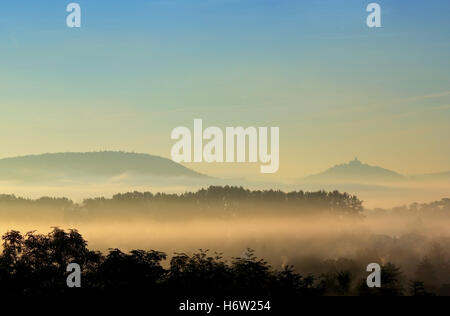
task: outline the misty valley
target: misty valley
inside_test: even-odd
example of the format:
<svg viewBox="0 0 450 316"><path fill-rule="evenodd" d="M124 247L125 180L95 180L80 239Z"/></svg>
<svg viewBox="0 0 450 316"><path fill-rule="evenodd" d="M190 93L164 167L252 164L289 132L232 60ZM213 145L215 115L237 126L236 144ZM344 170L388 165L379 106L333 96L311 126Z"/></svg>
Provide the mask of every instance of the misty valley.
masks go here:
<svg viewBox="0 0 450 316"><path fill-rule="evenodd" d="M19 299L15 309L50 300L45 312L71 311L91 299L94 305L116 309L123 303L129 315L134 306L151 315L193 314L208 315L249 312L253 314L302 315L309 307L316 312L322 307L308 297L338 296L411 297L450 296L450 25L450 0L352 1L161 0L153 1L15 1L3 2L0 12L0 285L0 300L5 305ZM363 312L342 300L343 307L332 304L333 313ZM54 305L67 299L69 303L60 310ZM383 303L379 315L388 312Z"/></svg>
<svg viewBox="0 0 450 316"><path fill-rule="evenodd" d="M180 282L186 278L194 282L203 282L205 265L214 267L214 273L225 273L224 288L216 289L219 298L226 294L234 285L242 268L258 267L263 276L250 282L257 292L264 288L265 298L274 296L274 287L280 286L283 278L300 278L301 282L289 285L297 295L367 295L448 295L450 287L450 235L448 229L450 222L450 199L389 209L366 209L359 197L347 193L319 191L314 192L265 190L249 190L241 187L213 186L198 191L179 194L136 192L117 194L110 198L88 198L78 204L66 198L51 198L29 199L8 195L0 195L0 230L3 235L3 254L0 258L0 273L8 273L4 262L35 262L32 269L37 273L48 264L62 270L55 275L66 276L65 265L73 261L82 264L84 290L99 294L114 290L118 284L109 284L106 289L98 286L105 277L124 282L107 269L126 269L122 272L130 281L122 284L123 289L133 286L142 287L138 280L142 277L157 287L159 278ZM381 281L390 284L382 289L369 289L363 285L367 276L366 268L369 263L380 263L383 272L390 277ZM51 287L40 292L44 295L47 291L57 291L65 278L53 279ZM190 290L200 294L212 290L211 284ZM67 252L59 254L57 246L63 239L67 244ZM32 284L22 284L17 290L27 289L34 291ZM150 268L159 271L157 275L149 276ZM268 287L260 285L269 280L274 284Z"/></svg>

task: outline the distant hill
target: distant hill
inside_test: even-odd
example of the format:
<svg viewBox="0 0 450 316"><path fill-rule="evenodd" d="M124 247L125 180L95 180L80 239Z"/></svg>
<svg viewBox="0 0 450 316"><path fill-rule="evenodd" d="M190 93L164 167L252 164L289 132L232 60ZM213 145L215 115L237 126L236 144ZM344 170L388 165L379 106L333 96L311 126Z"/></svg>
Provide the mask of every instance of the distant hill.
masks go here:
<svg viewBox="0 0 450 316"><path fill-rule="evenodd" d="M394 181L401 181L406 179L406 177L393 171L376 166L372 166L363 163L356 158L355 160L332 167L321 173L309 176L302 179L303 181L322 182L357 182L362 183Z"/></svg>
<svg viewBox="0 0 450 316"><path fill-rule="evenodd" d="M58 153L26 156L0 159L0 181L31 181L63 179L71 179L81 177L85 178L106 177L113 177L125 174L135 174L141 176L174 177L207 178L207 176L203 175L165 158L144 154L106 151L104 152L72 153Z"/></svg>

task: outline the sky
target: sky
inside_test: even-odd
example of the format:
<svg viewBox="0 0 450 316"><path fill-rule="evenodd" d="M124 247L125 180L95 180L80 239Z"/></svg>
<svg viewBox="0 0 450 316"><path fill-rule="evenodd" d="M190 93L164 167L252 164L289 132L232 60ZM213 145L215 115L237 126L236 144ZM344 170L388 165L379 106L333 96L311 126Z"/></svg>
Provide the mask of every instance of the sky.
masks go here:
<svg viewBox="0 0 450 316"><path fill-rule="evenodd" d="M274 175L259 175L259 165L187 164L190 168L213 175L240 176L285 179L316 173L336 164L351 160L356 156L364 162L385 167L406 174L418 174L450 170L450 1L379 0L382 10L382 28L368 28L366 22L368 1L354 0L192 0L113 0L78 0L82 10L82 28L73 30L66 26L66 6L72 1L2 1L0 8L0 157L50 152L119 150L149 153L169 158L172 144L170 133L177 125L192 128L194 118L202 118L204 126L280 126L280 170Z"/></svg>

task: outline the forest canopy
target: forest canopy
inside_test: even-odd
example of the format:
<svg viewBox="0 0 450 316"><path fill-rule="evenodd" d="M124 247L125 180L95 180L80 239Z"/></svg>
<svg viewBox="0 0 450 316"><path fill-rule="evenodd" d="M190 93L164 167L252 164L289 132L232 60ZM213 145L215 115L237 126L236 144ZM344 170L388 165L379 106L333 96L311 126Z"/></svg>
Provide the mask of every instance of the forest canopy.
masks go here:
<svg viewBox="0 0 450 316"><path fill-rule="evenodd" d="M331 192L321 191L313 192L295 191L286 193L278 190L251 190L241 187L223 186L212 186L193 192L177 194L142 192L133 192L117 194L110 198L101 197L86 199L81 203L76 203L66 198L59 198L43 197L35 200L22 198L11 195L0 195L0 214L7 218L14 218L25 214L36 215L38 211L40 216L50 215L63 216L68 219L104 217L102 216L120 217L122 212L129 216L133 215L157 219L194 218L216 217L221 218L259 214L264 215L270 214L287 215L323 212L339 214L358 215L363 211L363 202L353 195L336 191Z"/></svg>
<svg viewBox="0 0 450 316"><path fill-rule="evenodd" d="M302 275L296 272L292 266L286 266L282 269L275 269L249 249L242 256L225 261L220 253L211 254L209 250L200 250L195 254L178 253L174 254L165 268L164 263L168 258L166 253L153 250L135 250L125 253L118 249L112 249L106 254L88 249L87 242L77 230L63 230L55 227L49 234L28 233L24 235L17 231L10 231L2 237L3 249L0 259L0 296L4 296L93 295L123 295L144 296L155 301L159 299L191 297L240 297L241 299L253 297L281 302L295 303L299 297L306 296L333 295L362 295L391 296L412 295L417 296L434 295L425 288L423 280L412 280L405 286L401 269L390 262L383 264L381 273L383 286L379 288L367 288L364 275L358 275L350 270L332 268L319 275ZM70 288L65 284L69 273L67 266L71 263L76 263L82 267L81 280L82 287ZM430 262L421 262L418 268L426 277ZM442 285L438 290L448 294L448 285ZM340 261L351 262L347 258Z"/></svg>

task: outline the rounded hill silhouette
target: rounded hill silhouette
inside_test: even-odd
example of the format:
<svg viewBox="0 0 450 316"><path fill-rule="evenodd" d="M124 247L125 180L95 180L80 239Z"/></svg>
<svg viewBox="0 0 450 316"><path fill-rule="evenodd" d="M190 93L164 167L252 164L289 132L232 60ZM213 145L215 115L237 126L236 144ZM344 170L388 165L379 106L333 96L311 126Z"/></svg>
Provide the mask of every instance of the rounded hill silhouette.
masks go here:
<svg viewBox="0 0 450 316"><path fill-rule="evenodd" d="M103 152L71 153L52 153L0 159L0 180L26 181L43 180L51 180L56 178L91 177L113 177L128 173L146 176L175 177L180 177L201 178L205 176L168 159L162 157L145 154L121 152L105 151Z"/></svg>
<svg viewBox="0 0 450 316"><path fill-rule="evenodd" d="M393 171L376 166L367 165L356 158L348 163L340 164L328 169L324 172L306 177L305 180L314 181L359 181L363 182L380 181L400 181L406 178L402 175Z"/></svg>

